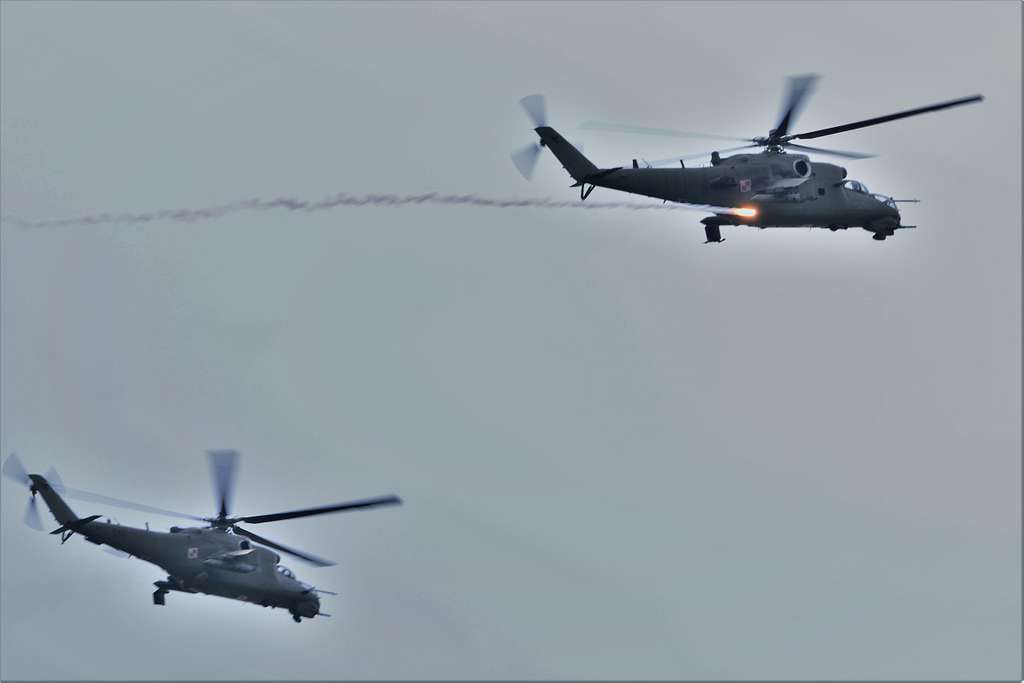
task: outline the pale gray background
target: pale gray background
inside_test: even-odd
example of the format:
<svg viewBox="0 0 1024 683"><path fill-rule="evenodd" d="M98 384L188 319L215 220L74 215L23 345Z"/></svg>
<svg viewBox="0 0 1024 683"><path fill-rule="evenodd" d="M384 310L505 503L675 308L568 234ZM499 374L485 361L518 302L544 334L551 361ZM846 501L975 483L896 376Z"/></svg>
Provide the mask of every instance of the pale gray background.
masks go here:
<svg viewBox="0 0 1024 683"><path fill-rule="evenodd" d="M214 598L172 594L165 609L149 602L157 567L111 557L76 538L65 546L20 524L26 495L8 480L2 485L2 678L451 678L528 677L1020 678L1021 11L1019 3L427 4L5 4L0 8L3 214L24 219L210 205L256 196L435 191L569 198L577 191L548 155L531 185L519 178L507 155L533 136L516 100L534 91L548 94L552 122L602 164L713 149L704 143L578 132L588 117L743 135L765 134L777 115L785 75L814 71L825 77L796 128L810 129L980 92L985 103L829 138L827 145L883 154L847 167L873 190L923 200L904 214L921 228L878 244L865 232L727 230L727 244L705 248L698 213L422 207L240 214L205 223L2 230L2 454L17 450L35 472L55 464L70 485L205 514L214 511L204 448L238 447L244 454L236 508L255 513L396 491L408 501L404 508L268 525L259 531L340 562L319 571L288 561L301 577L342 594L325 602L333 618L295 625L284 614ZM79 514L115 513L122 523L168 525L174 521L76 503Z"/></svg>

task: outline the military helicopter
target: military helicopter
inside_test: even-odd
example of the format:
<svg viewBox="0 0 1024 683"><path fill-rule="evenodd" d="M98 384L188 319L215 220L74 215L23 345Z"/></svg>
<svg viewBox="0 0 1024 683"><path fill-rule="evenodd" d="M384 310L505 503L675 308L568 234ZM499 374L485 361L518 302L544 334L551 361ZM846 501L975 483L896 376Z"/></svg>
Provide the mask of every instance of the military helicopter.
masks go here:
<svg viewBox="0 0 1024 683"><path fill-rule="evenodd" d="M635 158L631 167L599 168L547 124L546 103L543 95L529 95L520 101L534 125L540 140L511 154L514 163L526 180L531 177L543 147L548 147L575 181L572 187L579 187L583 202L597 186L694 206L714 213L701 221L705 229L706 243L722 243L721 225L743 225L759 227L816 227L836 230L859 227L871 232L874 240L884 240L897 230L917 227L902 224L897 203L919 201L914 199L898 199L870 192L863 183L848 179L845 167L810 160L806 154L788 153L788 149L852 159L870 158L875 155L806 146L792 141L826 136L983 100L980 94L804 133L789 133L818 78L815 74L790 77L778 124L762 137L740 138L593 121L580 126L587 129L680 137L723 138L748 144L712 152L709 167L686 168L685 160L707 157L706 153L668 158L639 165ZM743 153L723 158L722 153L758 147L764 148L760 153ZM673 169L656 168L668 164L680 166Z"/></svg>
<svg viewBox="0 0 1024 683"><path fill-rule="evenodd" d="M235 474L239 455L233 450L208 451L219 508L215 517L200 517L65 487L53 467L44 476L28 473L16 454L11 454L3 464L2 474L28 487L31 494L25 516L26 524L38 530L43 529L36 503L36 495L40 494L60 526L50 533L61 537L62 544L75 534L94 544L107 546L108 552L124 557L133 556L156 565L169 573L167 579L154 582L153 604L164 605L167 592L202 593L290 611L295 622L318 616L331 616L320 611L319 593L336 595L298 580L292 571L280 564L280 555L261 546L273 548L317 566L331 566L333 562L284 546L238 526L240 522L255 524L344 511L401 504L401 499L392 495L279 513L234 517L229 515ZM129 527L99 519L101 514L78 518L61 496L151 513L205 522L207 526L171 527L168 533Z"/></svg>

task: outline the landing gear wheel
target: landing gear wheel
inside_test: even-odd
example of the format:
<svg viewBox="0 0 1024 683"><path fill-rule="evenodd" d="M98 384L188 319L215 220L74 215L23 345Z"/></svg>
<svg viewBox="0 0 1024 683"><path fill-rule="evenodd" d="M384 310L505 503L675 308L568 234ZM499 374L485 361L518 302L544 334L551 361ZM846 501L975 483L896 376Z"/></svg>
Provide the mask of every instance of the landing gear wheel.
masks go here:
<svg viewBox="0 0 1024 683"><path fill-rule="evenodd" d="M164 606L165 604L165 596L167 591L162 590L158 590L153 593L153 605Z"/></svg>
<svg viewBox="0 0 1024 683"><path fill-rule="evenodd" d="M300 623L301 621L301 617L298 615L293 615L292 617L293 619L296 623Z"/></svg>
<svg viewBox="0 0 1024 683"><path fill-rule="evenodd" d="M881 233L877 232L872 235L872 239L879 241L883 241L889 236L885 233Z"/></svg>

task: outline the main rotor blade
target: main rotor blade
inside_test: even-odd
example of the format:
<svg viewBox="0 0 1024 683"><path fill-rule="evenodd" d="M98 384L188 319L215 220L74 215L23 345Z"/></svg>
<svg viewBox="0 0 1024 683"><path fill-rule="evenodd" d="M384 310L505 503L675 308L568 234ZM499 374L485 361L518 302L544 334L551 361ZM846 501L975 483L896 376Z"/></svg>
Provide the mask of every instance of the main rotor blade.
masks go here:
<svg viewBox="0 0 1024 683"><path fill-rule="evenodd" d="M294 556L317 566L331 566L335 564L334 562L296 550L269 540L245 529L233 525L233 530L237 533L247 537L260 544L276 549Z"/></svg>
<svg viewBox="0 0 1024 683"><path fill-rule="evenodd" d="M133 502L73 488L63 487L57 492L62 496L73 499L103 504L155 514L177 518L189 519L199 521L208 521L203 517Z"/></svg>
<svg viewBox="0 0 1024 683"><path fill-rule="evenodd" d="M734 141L751 142L751 138L718 135L659 128L655 128L598 121L588 121L578 126L582 129L596 130L675 137L714 139L718 139Z"/></svg>
<svg viewBox="0 0 1024 683"><path fill-rule="evenodd" d="M16 453L11 453L4 462L2 468L2 474L17 482L27 486L31 486L31 482L26 469Z"/></svg>
<svg viewBox="0 0 1024 683"><path fill-rule="evenodd" d="M782 143L786 147L821 154L825 154L852 159L863 159L876 157L878 155L862 153L828 149L802 145L794 143Z"/></svg>
<svg viewBox="0 0 1024 683"><path fill-rule="evenodd" d="M401 499L394 495L388 495L373 498L293 511L272 514L240 517L236 520L249 523L261 523L344 511L390 505L398 505L402 503Z"/></svg>
<svg viewBox="0 0 1024 683"><path fill-rule="evenodd" d="M230 510L238 454L235 450L212 450L207 451L211 466L218 506L218 515L225 518Z"/></svg>
<svg viewBox="0 0 1024 683"><path fill-rule="evenodd" d="M948 101L860 121L789 136L790 139L810 139L875 125L899 119L970 103L981 101L985 98L981 95L972 96Z"/></svg>
<svg viewBox="0 0 1024 683"><path fill-rule="evenodd" d="M807 97L813 92L818 76L814 74L801 75L788 78L788 89L784 99L779 121L774 130L774 135L779 137L786 135L790 127L795 121L803 107Z"/></svg>
<svg viewBox="0 0 1024 683"><path fill-rule="evenodd" d="M706 157L710 156L712 152L699 153L657 160L648 162L653 167L675 164L681 161ZM758 147L758 144L751 144L742 146L717 150L719 153L723 153Z"/></svg>

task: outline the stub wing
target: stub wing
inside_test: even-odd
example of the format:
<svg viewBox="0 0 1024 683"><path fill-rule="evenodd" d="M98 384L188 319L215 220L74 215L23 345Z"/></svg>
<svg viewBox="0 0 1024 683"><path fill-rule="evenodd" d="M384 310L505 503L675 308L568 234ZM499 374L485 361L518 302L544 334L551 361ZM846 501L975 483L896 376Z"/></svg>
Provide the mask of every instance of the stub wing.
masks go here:
<svg viewBox="0 0 1024 683"><path fill-rule="evenodd" d="M248 549L243 549L225 552L212 556L210 559L229 562L234 562L242 560L254 552L253 547Z"/></svg>
<svg viewBox="0 0 1024 683"><path fill-rule="evenodd" d="M203 560L203 564L207 566L229 571L243 573L254 572L257 568L257 563L253 554L255 549L242 549L244 550L229 551L218 554Z"/></svg>
<svg viewBox="0 0 1024 683"><path fill-rule="evenodd" d="M808 178L784 178L778 179L767 185L756 188L755 194L750 198L755 201L776 201L783 197L792 194L796 188L807 182Z"/></svg>

